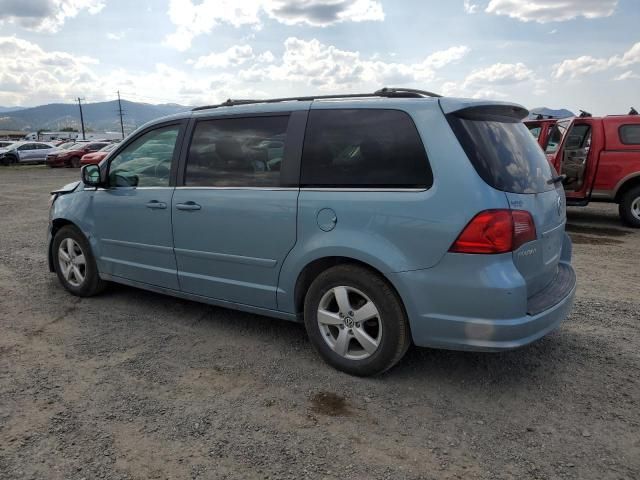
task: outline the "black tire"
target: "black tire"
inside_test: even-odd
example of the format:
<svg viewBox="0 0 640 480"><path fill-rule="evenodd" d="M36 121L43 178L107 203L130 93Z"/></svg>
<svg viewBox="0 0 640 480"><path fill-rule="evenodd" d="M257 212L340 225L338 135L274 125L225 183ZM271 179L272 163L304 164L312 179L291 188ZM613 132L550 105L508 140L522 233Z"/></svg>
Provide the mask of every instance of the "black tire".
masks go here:
<svg viewBox="0 0 640 480"><path fill-rule="evenodd" d="M74 295L82 297L89 297L98 294L104 290L106 282L100 279L96 263L89 244L84 235L74 226L68 225L59 229L56 233L53 241L52 250L54 268L59 280L65 289ZM63 242L67 242L67 239L71 239L78 248L75 250L77 255L82 254L84 257L84 269L81 264L76 265L80 272L84 274L82 282L72 279L67 279L63 271L63 263L67 263L61 256L60 247ZM65 251L69 250L65 243Z"/></svg>
<svg viewBox="0 0 640 480"><path fill-rule="evenodd" d="M73 168L79 168L81 165L81 161L80 157L72 157L69 162L69 166Z"/></svg>
<svg viewBox="0 0 640 480"><path fill-rule="evenodd" d="M623 195L619 204L619 214L624 223L633 228L640 228L640 185L632 188Z"/></svg>
<svg viewBox="0 0 640 480"><path fill-rule="evenodd" d="M380 374L391 368L403 357L410 345L410 332L406 314L401 301L396 293L387 281L379 275L364 267L351 264L346 264L333 267L321 273L311 284L306 294L304 305L304 318L306 330L313 346L324 360L336 369L356 376L368 376ZM349 318L337 312L331 315L339 315L346 324L339 326L332 325L321 327L318 322L318 311L321 305L336 289L343 287L348 289L348 303L355 311L348 312ZM370 355L363 359L355 359L339 354L329 345L329 341L338 343L337 337L344 333L349 335L347 342L347 356L354 346L357 353L362 344L354 337L355 326L364 328L366 323L374 322L373 331L369 338L379 334L377 348L372 352L362 351L362 355ZM362 299L371 301L379 314L372 320L354 324L359 306L353 305L352 301ZM335 296L334 309L340 310Z"/></svg>
<svg viewBox="0 0 640 480"><path fill-rule="evenodd" d="M17 157L16 157L13 155L6 155L0 160L1 164L5 166L12 165L16 163L17 163Z"/></svg>

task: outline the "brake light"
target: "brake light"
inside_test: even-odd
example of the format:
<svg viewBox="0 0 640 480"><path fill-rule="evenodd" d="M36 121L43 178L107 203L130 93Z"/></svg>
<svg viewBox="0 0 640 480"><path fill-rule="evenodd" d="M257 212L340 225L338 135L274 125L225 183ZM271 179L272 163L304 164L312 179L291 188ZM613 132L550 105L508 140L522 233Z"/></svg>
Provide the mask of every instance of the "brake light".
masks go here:
<svg viewBox="0 0 640 480"><path fill-rule="evenodd" d="M536 239L536 231L532 216L529 212L520 210L495 209L497 210L486 210L476 215L468 224L448 251L456 253L489 254L504 253L516 250L523 244Z"/></svg>

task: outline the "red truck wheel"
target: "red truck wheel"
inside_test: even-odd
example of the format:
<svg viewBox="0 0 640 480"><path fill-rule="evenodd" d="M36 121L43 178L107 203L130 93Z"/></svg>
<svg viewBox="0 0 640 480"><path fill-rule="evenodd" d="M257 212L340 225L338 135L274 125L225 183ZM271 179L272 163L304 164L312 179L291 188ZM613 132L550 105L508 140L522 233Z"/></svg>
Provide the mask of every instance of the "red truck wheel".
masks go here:
<svg viewBox="0 0 640 480"><path fill-rule="evenodd" d="M628 225L634 228L640 228L640 186L636 186L624 194L619 205L619 214L623 221Z"/></svg>

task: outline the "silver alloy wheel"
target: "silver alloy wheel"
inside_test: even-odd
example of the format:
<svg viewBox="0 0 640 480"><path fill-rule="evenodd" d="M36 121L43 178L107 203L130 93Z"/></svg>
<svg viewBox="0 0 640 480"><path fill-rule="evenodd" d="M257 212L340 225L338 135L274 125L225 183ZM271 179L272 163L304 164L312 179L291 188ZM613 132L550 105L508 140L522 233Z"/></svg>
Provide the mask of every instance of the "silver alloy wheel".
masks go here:
<svg viewBox="0 0 640 480"><path fill-rule="evenodd" d="M637 197L632 201L630 210L632 214L636 219L640 221L640 197Z"/></svg>
<svg viewBox="0 0 640 480"><path fill-rule="evenodd" d="M376 352L382 340L382 323L378 309L372 301L362 292L352 287L346 286L337 286L326 292L320 300L317 315L317 320L322 336L329 347L340 356L350 360L364 360Z"/></svg>
<svg viewBox="0 0 640 480"><path fill-rule="evenodd" d="M58 251L58 259L62 274L66 281L71 285L75 287L80 287L84 282L86 275L86 259L81 247L74 239L67 237L60 244Z"/></svg>

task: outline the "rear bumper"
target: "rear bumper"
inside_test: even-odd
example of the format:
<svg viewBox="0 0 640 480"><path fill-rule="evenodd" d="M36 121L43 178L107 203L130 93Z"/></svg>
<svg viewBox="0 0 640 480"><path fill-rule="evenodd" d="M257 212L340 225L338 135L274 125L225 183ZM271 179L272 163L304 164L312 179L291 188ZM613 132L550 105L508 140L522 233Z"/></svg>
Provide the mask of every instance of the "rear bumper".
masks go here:
<svg viewBox="0 0 640 480"><path fill-rule="evenodd" d="M419 328L417 332L412 329L414 336L414 341L417 345L459 350L496 351L514 349L531 343L541 338L557 328L569 314L572 308L575 294L575 283L570 292L558 303L536 315L527 315L517 318L505 320L499 320L472 318L464 318L444 315L436 316L424 315L419 319L419 323L429 327L425 328Z"/></svg>
<svg viewBox="0 0 640 480"><path fill-rule="evenodd" d="M417 346L462 350L495 351L513 349L532 343L558 327L571 311L575 295L576 279L574 271L565 255L560 264L556 279L540 293L528 299L525 281L516 269L510 256L467 256L463 258L455 254L447 254L439 265L431 269L394 274L393 280L404 302L409 318L413 341Z"/></svg>

